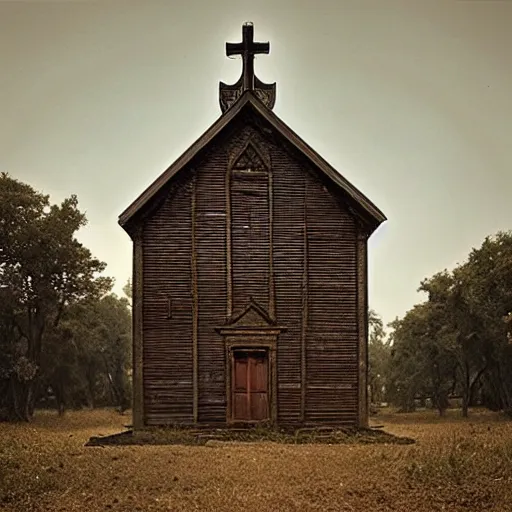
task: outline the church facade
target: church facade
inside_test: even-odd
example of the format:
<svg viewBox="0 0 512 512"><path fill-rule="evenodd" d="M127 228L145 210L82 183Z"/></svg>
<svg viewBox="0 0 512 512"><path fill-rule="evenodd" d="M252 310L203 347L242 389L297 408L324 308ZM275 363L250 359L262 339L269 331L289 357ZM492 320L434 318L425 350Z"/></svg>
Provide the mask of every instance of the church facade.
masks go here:
<svg viewBox="0 0 512 512"><path fill-rule="evenodd" d="M243 70L240 80L232 85L220 84L219 95L222 116L174 163L120 215L119 222L133 240L133 419L135 428L166 425L237 425L264 422L282 425L367 425L367 242L370 235L386 219L382 212L333 168L272 112L276 93L275 84L264 84L254 74L253 60L256 53L269 53L269 43L254 43L252 25L245 24L242 43L226 44L227 55L242 54Z"/></svg>

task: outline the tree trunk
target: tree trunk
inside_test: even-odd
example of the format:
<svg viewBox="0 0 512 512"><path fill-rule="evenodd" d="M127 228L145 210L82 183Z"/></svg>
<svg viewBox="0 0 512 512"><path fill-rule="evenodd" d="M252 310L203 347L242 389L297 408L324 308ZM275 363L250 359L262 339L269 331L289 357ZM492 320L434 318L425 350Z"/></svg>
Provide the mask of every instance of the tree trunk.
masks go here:
<svg viewBox="0 0 512 512"><path fill-rule="evenodd" d="M468 417L470 387L469 364L465 360L463 368L464 375L463 376L463 382L462 405L462 414L464 418Z"/></svg>
<svg viewBox="0 0 512 512"><path fill-rule="evenodd" d="M91 368L88 368L86 373L87 385L87 396L88 406L92 409L94 409L95 405L94 381L94 376L91 370Z"/></svg>
<svg viewBox="0 0 512 512"><path fill-rule="evenodd" d="M464 393L463 397L462 408L462 415L464 418L468 418L468 408L469 410L468 404L468 400L466 395Z"/></svg>
<svg viewBox="0 0 512 512"><path fill-rule="evenodd" d="M24 416L26 419L26 421L30 421L33 415L34 409L34 380L30 380L25 383L25 395L24 412Z"/></svg>
<svg viewBox="0 0 512 512"><path fill-rule="evenodd" d="M22 382L15 376L11 376L10 380L9 393L7 402L8 414L9 419L16 421L20 421L29 422L31 417L29 413L30 412L28 400L29 400L31 393L32 381Z"/></svg>
<svg viewBox="0 0 512 512"><path fill-rule="evenodd" d="M468 387L464 386L464 388L462 392L462 415L463 419L468 417L469 409L469 384L468 382Z"/></svg>
<svg viewBox="0 0 512 512"><path fill-rule="evenodd" d="M503 410L507 412L512 412L512 394L509 389L507 383L506 379L504 377L504 373L506 374L507 369L503 370L503 365L501 361L499 361L497 367L498 371L498 375L499 389L498 388L499 397Z"/></svg>
<svg viewBox="0 0 512 512"><path fill-rule="evenodd" d="M32 385L31 385L27 400L27 404L29 416L31 418L33 417L35 410L36 403L40 397L41 383L36 373L36 377L31 381Z"/></svg>
<svg viewBox="0 0 512 512"><path fill-rule="evenodd" d="M471 381L469 385L468 398L468 403L469 405L473 404L475 389L476 385L480 383L480 380L482 376L487 369L487 365L484 366L484 367L480 369L475 377L472 382Z"/></svg>
<svg viewBox="0 0 512 512"><path fill-rule="evenodd" d="M54 389L54 393L56 402L56 406L57 410L59 416L63 416L65 412L65 403L64 396L63 387L60 381L58 381Z"/></svg>

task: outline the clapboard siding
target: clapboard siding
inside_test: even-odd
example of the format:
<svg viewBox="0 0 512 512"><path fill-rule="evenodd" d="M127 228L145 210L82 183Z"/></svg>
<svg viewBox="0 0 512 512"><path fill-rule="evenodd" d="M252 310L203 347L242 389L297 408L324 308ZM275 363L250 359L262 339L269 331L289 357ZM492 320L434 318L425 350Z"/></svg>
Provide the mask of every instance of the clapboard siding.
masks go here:
<svg viewBox="0 0 512 512"><path fill-rule="evenodd" d="M279 335L277 353L278 389L278 420L284 423L300 422L301 408L301 338L302 326L304 251L304 214L305 174L298 162L277 146L273 146L272 159L274 204L273 241L274 249L273 254L274 260L276 295L276 310L278 323L288 329Z"/></svg>
<svg viewBox="0 0 512 512"><path fill-rule="evenodd" d="M225 324L226 318L227 283L226 276L226 214L225 183L227 159L225 148L220 148L210 154L208 159L198 166L196 181L196 235L198 286L198 381L198 418L199 422L211 423L226 422L226 377L224 340L214 329Z"/></svg>
<svg viewBox="0 0 512 512"><path fill-rule="evenodd" d="M192 343L191 256L191 183L187 181L184 185L176 186L160 208L145 222L143 240L143 319L143 366L145 423L149 425L176 423L192 423L193 402L192 383ZM169 316L169 299L171 307Z"/></svg>
<svg viewBox="0 0 512 512"><path fill-rule="evenodd" d="M307 373L305 421L335 423L353 423L357 420L358 388L358 341L357 300L356 227L353 219L327 188L319 180L309 179L307 191L308 295L308 319L306 349L307 353Z"/></svg>
<svg viewBox="0 0 512 512"><path fill-rule="evenodd" d="M226 325L231 315L244 309L251 299L256 301L283 330L277 341L277 421L283 424L302 423L355 424L358 420L358 351L359 347L357 265L357 231L355 221L339 194L327 186L318 173L280 139L258 127L240 123L218 139L214 148L183 173L159 208L145 221L143 235L143 351L144 409L146 425L184 423L223 424L227 419L227 376L225 340L216 329ZM244 149L250 139L264 156L267 169L252 175L232 169L234 156Z"/></svg>

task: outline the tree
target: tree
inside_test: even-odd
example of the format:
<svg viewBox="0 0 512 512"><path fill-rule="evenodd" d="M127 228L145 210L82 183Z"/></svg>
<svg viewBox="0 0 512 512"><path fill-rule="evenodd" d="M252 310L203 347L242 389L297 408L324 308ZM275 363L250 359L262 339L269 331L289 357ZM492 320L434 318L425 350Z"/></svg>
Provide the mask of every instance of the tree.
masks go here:
<svg viewBox="0 0 512 512"><path fill-rule="evenodd" d="M462 294L462 288L453 274L444 271L435 275L429 279L423 280L419 289L428 294L428 301L425 305L437 313L437 331L434 335L436 344L446 353L450 355L457 371L459 386L462 390L463 400L463 412L466 416L470 396L475 385L485 367L485 362L481 364L482 360L481 355L475 344L477 334L475 330L477 321L476 317L472 316L470 309Z"/></svg>
<svg viewBox="0 0 512 512"><path fill-rule="evenodd" d="M487 402L492 401L492 408L512 410L512 347L509 342L507 320L512 310L512 232L499 232L495 235L487 237L479 248L472 250L465 265L455 274L461 291L459 292L476 321L474 330L473 343L477 342L482 357L487 363L478 382L482 381L483 394Z"/></svg>
<svg viewBox="0 0 512 512"><path fill-rule="evenodd" d="M48 340L42 363L42 373L45 384L54 396L58 410L62 413L67 407L75 407L114 404L123 412L128 407L130 400L130 386L128 374L131 364L131 315L126 298L119 298L114 294L109 294L100 299L88 299L69 307L64 314L59 327Z"/></svg>
<svg viewBox="0 0 512 512"><path fill-rule="evenodd" d="M389 368L390 347L386 340L386 335L382 320L374 310L370 309L368 318L369 322L369 368L368 377L371 403L379 403L386 400L388 374Z"/></svg>
<svg viewBox="0 0 512 512"><path fill-rule="evenodd" d="M123 288L123 292L130 301L132 300L133 296L132 297L133 290L131 278L130 280L129 278Z"/></svg>
<svg viewBox="0 0 512 512"><path fill-rule="evenodd" d="M486 238L480 248L472 250L466 262L457 266L452 272L444 271L422 281L419 290L427 293L428 299L408 312L403 319L393 322L390 338L392 343L392 369L390 373L390 388L394 400L406 409L412 406L413 397L427 392L433 399L442 415L448 395L458 392L462 395L463 415L467 417L469 408L478 394L484 404L495 409L512 410L512 346L510 339L512 312L512 233L500 232L494 236Z"/></svg>
<svg viewBox="0 0 512 512"><path fill-rule="evenodd" d="M416 306L406 314L403 320L396 320L392 324L393 330L391 338L393 344L391 360L392 368L390 379L392 400L405 411L414 409L414 397L430 398L442 416L448 405L448 395L455 385L454 359L445 346L444 329L442 311L428 303Z"/></svg>
<svg viewBox="0 0 512 512"><path fill-rule="evenodd" d="M79 211L76 195L66 199L59 205L51 205L48 197L37 192L31 187L2 173L0 177L0 288L5 303L2 308L2 336L1 340L3 387L6 392L3 396L2 408L7 416L28 421L33 413L41 363L41 357L48 332L58 327L64 311L69 306L88 297L99 297L112 287L111 279L97 276L105 269L105 264L96 259L75 237L76 232L87 223L85 215Z"/></svg>
<svg viewBox="0 0 512 512"><path fill-rule="evenodd" d="M98 345L104 364L105 372L111 389L113 401L118 405L121 412L128 408L131 400L130 393L131 388L128 378L128 372L131 367L131 318L128 299L124 298L118 298L113 294L103 298L98 305L98 337L100 341Z"/></svg>
<svg viewBox="0 0 512 512"><path fill-rule="evenodd" d="M454 269L451 275L445 274L442 278L445 287L441 296L430 295L429 300L445 309L447 330L451 330L451 335L447 337L446 345L456 358L463 405L463 416L467 417L469 405L473 402L476 390L484 382L495 388L493 394L500 407L510 408L510 399L509 386L506 382L506 374L510 372L503 363L507 361L507 329L504 320L512 308L512 235L500 232L495 236L486 238L480 248L472 250L466 262ZM440 279L439 274L422 284L425 291L431 290L433 282Z"/></svg>

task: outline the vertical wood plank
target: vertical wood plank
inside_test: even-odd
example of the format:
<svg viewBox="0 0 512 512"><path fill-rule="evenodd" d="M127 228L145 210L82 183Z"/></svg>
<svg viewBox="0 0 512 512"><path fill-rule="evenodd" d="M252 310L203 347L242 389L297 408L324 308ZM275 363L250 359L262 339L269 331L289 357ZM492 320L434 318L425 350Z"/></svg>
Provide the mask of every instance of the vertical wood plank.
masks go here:
<svg viewBox="0 0 512 512"><path fill-rule="evenodd" d="M358 415L358 423L359 427L368 427L369 421L367 381L368 363L368 306L367 273L367 237L360 226L357 241L357 295L358 317L358 344L359 348L358 355L359 362L358 395L359 408Z"/></svg>
<svg viewBox="0 0 512 512"><path fill-rule="evenodd" d="M268 191L269 225L269 311L270 317L274 319L276 315L275 306L275 283L274 279L273 256L273 178L272 169L268 168Z"/></svg>
<svg viewBox="0 0 512 512"><path fill-rule="evenodd" d="M273 174L273 264L276 295L276 314L278 324L288 329L280 333L277 343L275 358L277 369L277 391L273 396L278 410L276 419L284 424L299 423L301 418L301 345L303 293L302 289L304 260L303 224L304 220L304 170L302 163L293 158L289 153L281 150L276 146L272 146L270 151Z"/></svg>
<svg viewBox="0 0 512 512"><path fill-rule="evenodd" d="M278 384L277 371L276 354L276 350L274 346L269 349L269 359L270 371L271 389L269 390L269 394L271 417L271 424L277 424L278 416L278 397L277 390Z"/></svg>
<svg viewBox="0 0 512 512"><path fill-rule="evenodd" d="M307 335L308 313L308 238L307 215L307 180L305 180L304 191L303 209L304 213L303 232L303 241L304 245L303 254L302 296L302 315L301 338L301 394L300 413L301 421L305 421L306 399L307 375L307 356L306 352L307 348Z"/></svg>
<svg viewBox="0 0 512 512"><path fill-rule="evenodd" d="M143 364L144 388L144 425L193 424L193 303L191 257L192 247L192 181L189 177L186 183L176 182L168 192L159 209L144 221L143 248L143 336L144 360ZM172 318L168 318L168 297L172 300Z"/></svg>
<svg viewBox="0 0 512 512"><path fill-rule="evenodd" d="M234 371L234 359L232 351L226 346L225 356L226 380L226 422L228 423L232 420L233 416L232 410L233 404L232 375Z"/></svg>
<svg viewBox="0 0 512 512"><path fill-rule="evenodd" d="M193 376L193 419L195 425L198 421L198 334L198 289L197 266L196 224L197 223L196 192L196 181L195 178L192 184L191 213L191 269L193 312L192 339Z"/></svg>
<svg viewBox="0 0 512 512"><path fill-rule="evenodd" d="M225 340L214 329L225 324L227 312L226 215L226 171L228 167L228 154L224 145L220 144L210 154L210 158L199 165L196 171L195 216L195 249L197 257L198 330L197 335L198 367L198 423L221 423L226 421L226 392L225 385L226 373L230 368L225 362Z"/></svg>
<svg viewBox="0 0 512 512"><path fill-rule="evenodd" d="M134 429L139 429L144 427L144 393L143 370L143 231L142 226L138 226L133 236L133 246L132 309L133 363L133 396L132 400L133 418L133 425Z"/></svg>
<svg viewBox="0 0 512 512"><path fill-rule="evenodd" d="M226 262L227 296L227 317L229 318L233 312L233 293L232 270L232 225L231 202L231 166L228 166L225 181L225 199L226 221Z"/></svg>

